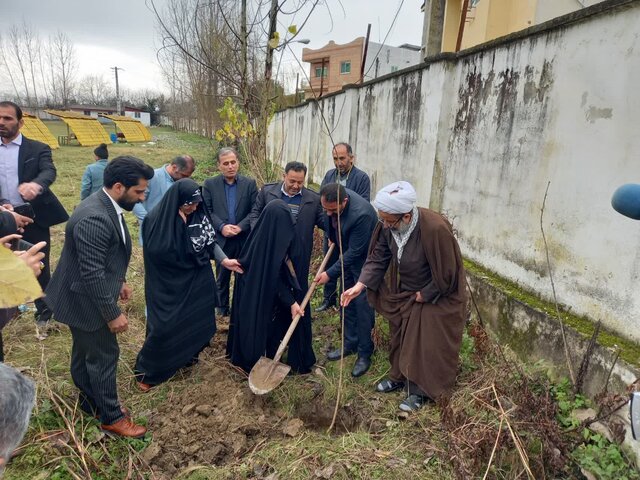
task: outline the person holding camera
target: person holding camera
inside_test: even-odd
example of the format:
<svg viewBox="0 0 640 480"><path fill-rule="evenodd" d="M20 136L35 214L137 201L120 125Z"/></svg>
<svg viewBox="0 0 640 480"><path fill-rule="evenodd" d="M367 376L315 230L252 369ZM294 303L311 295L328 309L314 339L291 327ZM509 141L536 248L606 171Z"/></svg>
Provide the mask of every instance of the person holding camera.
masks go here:
<svg viewBox="0 0 640 480"><path fill-rule="evenodd" d="M24 226L23 240L34 244L44 241L46 245L42 252L46 255L43 260L44 267L38 280L42 289L46 288L50 279L49 257L50 241L50 227L66 221L69 217L65 209L50 189L56 178L56 169L53 163L51 149L45 144L25 137L19 132L24 123L21 108L13 102L3 101L0 104L0 204L6 209L17 212L24 216L30 216L33 221ZM36 311L35 318L39 327L46 327L51 319L52 313L43 300L39 299L35 301Z"/></svg>
<svg viewBox="0 0 640 480"><path fill-rule="evenodd" d="M36 246L22 240L22 237L16 233L18 221L13 219L12 212L0 211L0 245L10 249L23 260L26 264L33 272L36 277L39 276L44 266L42 261L44 254L41 250L46 246L46 242L39 242ZM10 308L4 308L0 309L0 362L4 361L2 329L15 315L17 310L15 305ZM9 223L13 221L13 226Z"/></svg>

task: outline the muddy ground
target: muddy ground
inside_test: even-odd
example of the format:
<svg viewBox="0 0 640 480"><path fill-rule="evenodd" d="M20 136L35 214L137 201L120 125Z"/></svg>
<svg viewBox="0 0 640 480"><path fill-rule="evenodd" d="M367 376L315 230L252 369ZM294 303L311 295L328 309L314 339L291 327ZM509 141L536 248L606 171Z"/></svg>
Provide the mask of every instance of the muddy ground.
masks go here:
<svg viewBox="0 0 640 480"><path fill-rule="evenodd" d="M235 368L224 359L226 335L223 319L222 332L217 333L210 347L203 352L199 364L183 374L200 376L202 381L169 398L149 414L149 428L153 433L153 441L143 452L142 456L159 479L170 479L186 468L202 465L219 466L238 463L246 455L256 450L270 441L296 437L306 429L324 431L331 425L335 405L326 403L321 394L324 389L320 381L322 369L305 376L304 385L311 394L310 400L292 406L293 410L285 412L270 395L259 396L251 393L246 375ZM363 426L355 408L348 404L339 410L334 431L339 434L362 428L373 431L379 427L374 423Z"/></svg>

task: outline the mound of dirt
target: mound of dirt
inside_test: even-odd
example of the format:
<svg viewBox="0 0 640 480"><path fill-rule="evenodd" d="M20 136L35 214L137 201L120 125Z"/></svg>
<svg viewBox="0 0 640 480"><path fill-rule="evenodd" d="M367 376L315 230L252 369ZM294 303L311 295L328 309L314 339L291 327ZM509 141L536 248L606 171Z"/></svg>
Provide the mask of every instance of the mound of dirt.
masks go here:
<svg viewBox="0 0 640 480"><path fill-rule="evenodd" d="M183 469L197 465L216 466L237 463L244 456L273 438L296 437L306 429L326 430L330 424L333 413L333 405L325 405L318 396L313 402L302 405L292 418L271 404L269 396L255 396L249 389L246 377L229 366L222 358L224 336L217 335L213 345L201 354L201 362L198 366L198 376L204 379L202 383L190 385L179 395L164 403L150 415L149 428L153 436L153 441L142 453L143 459L147 462L159 479L173 478ZM340 410L336 422L336 433L358 429L359 423L355 410L347 405Z"/></svg>
<svg viewBox="0 0 640 480"><path fill-rule="evenodd" d="M265 398L256 396L251 393L243 376L235 372L223 360L211 360L211 349L204 353L198 374L206 381L188 387L176 398L163 404L153 413L149 422L149 428L153 435L153 441L141 454L160 478L171 478L183 468L198 465L220 465L235 461L272 436L283 436L280 416L267 407Z"/></svg>

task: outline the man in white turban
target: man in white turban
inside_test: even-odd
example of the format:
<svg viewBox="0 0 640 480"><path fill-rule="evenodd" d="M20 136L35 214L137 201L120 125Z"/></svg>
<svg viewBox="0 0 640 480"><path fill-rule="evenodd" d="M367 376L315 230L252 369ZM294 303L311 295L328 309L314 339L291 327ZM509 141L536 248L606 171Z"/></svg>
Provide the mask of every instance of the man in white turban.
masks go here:
<svg viewBox="0 0 640 480"><path fill-rule="evenodd" d="M398 181L384 187L378 192L373 204L378 211L379 223L373 235L368 254L357 283L342 294L341 303L345 307L366 288L370 303L390 322L390 375L376 386L377 391L384 393L406 388L407 396L400 406L403 411L415 411L431 400L436 400L454 387L457 372L458 358L466 316L466 297L464 272L460 250L449 222L439 213L429 209L416 207L417 199L415 189L408 182ZM385 283L385 276L388 269L390 273Z"/></svg>

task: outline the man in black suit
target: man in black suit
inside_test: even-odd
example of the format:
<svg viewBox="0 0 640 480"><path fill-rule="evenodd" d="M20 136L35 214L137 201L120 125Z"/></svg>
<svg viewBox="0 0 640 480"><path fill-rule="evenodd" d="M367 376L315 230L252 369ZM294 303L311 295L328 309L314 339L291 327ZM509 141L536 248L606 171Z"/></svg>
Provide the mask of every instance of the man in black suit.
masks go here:
<svg viewBox="0 0 640 480"><path fill-rule="evenodd" d="M122 436L138 438L145 435L146 429L134 423L126 410L121 407L117 395L116 374L120 348L115 334L127 331L128 320L118 305L118 298L126 302L131 297L131 289L126 283L125 277L131 253L131 240L124 218L123 210L131 211L134 205L144 199L148 181L154 174L153 169L137 158L124 156L112 160L104 170L104 188L81 202L66 225L65 240L61 257L46 292L46 301L55 314L56 320L69 326L73 337L71 357L71 375L80 392L80 408L89 414L99 416L103 430Z"/></svg>
<svg viewBox="0 0 640 480"><path fill-rule="evenodd" d="M344 278L345 290L354 286L358 280L368 252L368 248L378 217L371 204L354 192L337 183L328 183L320 191L322 206L328 217L328 237L333 243L338 243L338 215L339 217L339 231L342 244L342 263L338 260L314 279L320 284L326 284L329 280L338 278L344 268ZM359 377L369 369L374 346L371 335L374 326L375 316L373 308L369 305L365 296L361 295L356 303L355 299L344 310L345 329L344 334L344 352L339 348L327 354L328 360L338 360L344 356L356 353L358 356L352 371L352 376Z"/></svg>
<svg viewBox="0 0 640 480"><path fill-rule="evenodd" d="M50 279L50 265L49 261L50 243L50 227L66 221L69 217L63 206L49 188L56 178L56 169L53 163L51 150L48 145L22 136L19 129L23 126L22 111L19 106L12 102L5 101L0 103L0 205L11 210L16 206L27 202L31 203L35 215L34 222L24 228L23 240L34 244L44 241L47 246L41 251L46 254L43 261L44 267L38 281L44 291ZM45 327L51 318L51 312L43 300L39 299L35 301L37 311L35 317L40 327Z"/></svg>
<svg viewBox="0 0 640 480"><path fill-rule="evenodd" d="M238 174L239 164L237 152L232 148L222 148L217 155L219 175L205 180L203 188L203 199L212 219L214 227L219 234L217 238L218 243L229 258L238 258L250 230L249 215L254 204L258 192L255 180L245 176ZM229 316L229 287L231 275L231 271L217 263L216 270L216 279L220 302L218 314L224 316Z"/></svg>
<svg viewBox="0 0 640 480"><path fill-rule="evenodd" d="M370 180L368 175L363 171L357 168L354 164L355 157L351 145L345 142L340 142L335 145L332 151L332 155L335 167L327 171L324 178L321 183L321 188L330 183L338 183L353 191L366 200L370 202ZM339 277L325 284L324 289L323 302L316 310L316 312L322 312L336 305L338 281ZM338 259L338 251L335 250L328 263L330 265L335 263ZM323 249L326 254L328 249L328 236L325 234Z"/></svg>

